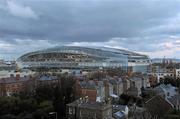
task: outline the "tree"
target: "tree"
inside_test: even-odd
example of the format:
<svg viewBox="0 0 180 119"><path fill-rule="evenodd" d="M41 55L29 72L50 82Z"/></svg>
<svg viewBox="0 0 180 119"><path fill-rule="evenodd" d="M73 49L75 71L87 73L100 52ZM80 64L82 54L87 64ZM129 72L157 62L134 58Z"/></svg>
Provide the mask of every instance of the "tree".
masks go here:
<svg viewBox="0 0 180 119"><path fill-rule="evenodd" d="M71 102L75 99L74 90L74 86L75 82L73 77L66 75L68 74L64 74L62 75L57 75L58 79L54 81L47 83L43 83L39 85L36 86L34 90L26 90L25 92L17 93L10 97L0 97L0 115L9 118L13 116L18 117L16 118L21 119L25 117L28 118L32 117L32 119L40 119L43 117L44 119L48 118L49 112L53 111L57 112L59 118L65 117L66 113L66 104ZM8 114L12 114L13 115L8 115Z"/></svg>
<svg viewBox="0 0 180 119"><path fill-rule="evenodd" d="M16 119L16 116L12 114L7 114L0 117L2 119Z"/></svg>

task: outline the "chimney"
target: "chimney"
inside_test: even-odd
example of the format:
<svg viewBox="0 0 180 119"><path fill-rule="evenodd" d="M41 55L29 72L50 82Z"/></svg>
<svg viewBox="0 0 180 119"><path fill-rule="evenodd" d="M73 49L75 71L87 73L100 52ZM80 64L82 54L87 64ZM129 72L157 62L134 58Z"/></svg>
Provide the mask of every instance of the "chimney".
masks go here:
<svg viewBox="0 0 180 119"><path fill-rule="evenodd" d="M16 80L20 80L20 74L16 74Z"/></svg>
<svg viewBox="0 0 180 119"><path fill-rule="evenodd" d="M108 98L107 103L107 104L111 104L111 98Z"/></svg>
<svg viewBox="0 0 180 119"><path fill-rule="evenodd" d="M14 74L10 74L10 78L14 78Z"/></svg>
<svg viewBox="0 0 180 119"><path fill-rule="evenodd" d="M85 103L88 103L89 101L89 97L87 96L85 96Z"/></svg>

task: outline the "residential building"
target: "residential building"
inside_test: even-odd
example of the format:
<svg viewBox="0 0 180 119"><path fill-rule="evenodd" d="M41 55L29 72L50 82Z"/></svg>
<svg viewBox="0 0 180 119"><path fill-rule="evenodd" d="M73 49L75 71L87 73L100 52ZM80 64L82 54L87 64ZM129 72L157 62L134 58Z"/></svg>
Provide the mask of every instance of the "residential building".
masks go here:
<svg viewBox="0 0 180 119"><path fill-rule="evenodd" d="M147 101L145 103L145 107L148 112L154 117L158 119L159 117L163 117L165 115L171 110L173 109L171 105L172 104L170 104L162 97L158 95L156 96L155 96L151 98Z"/></svg>
<svg viewBox="0 0 180 119"><path fill-rule="evenodd" d="M177 88L169 84L168 85L162 84L161 85L155 88L156 93L164 99L171 107L172 108L176 109L180 109L180 95L178 91L177 92Z"/></svg>
<svg viewBox="0 0 180 119"><path fill-rule="evenodd" d="M102 81L98 81L97 84L97 89L96 87L97 91L97 96L96 101L101 102L103 102L105 99L105 89L104 82Z"/></svg>
<svg viewBox="0 0 180 119"><path fill-rule="evenodd" d="M149 79L149 87L152 87L157 85L158 84L157 79L157 77L153 75L148 75Z"/></svg>
<svg viewBox="0 0 180 119"><path fill-rule="evenodd" d="M137 76L129 78L130 82L130 88L128 90L128 94L131 95L136 96L140 96L141 94L141 92L142 88L146 88L147 86L148 80L147 82L148 78L147 77L139 76L138 77Z"/></svg>
<svg viewBox="0 0 180 119"><path fill-rule="evenodd" d="M123 93L127 93L127 92L130 87L130 79L129 81L128 77L124 77L122 78L123 86Z"/></svg>
<svg viewBox="0 0 180 119"><path fill-rule="evenodd" d="M157 77L157 83L159 83L159 82L164 80L166 78L176 79L180 78L180 63L166 62L166 61L165 59L162 63L154 64L151 65L151 72L149 72L149 74L154 76Z"/></svg>
<svg viewBox="0 0 180 119"><path fill-rule="evenodd" d="M111 83L110 84L108 80L104 80L105 92L105 100L106 100L111 96L115 97L114 96L116 95L113 95L113 85Z"/></svg>
<svg viewBox="0 0 180 119"><path fill-rule="evenodd" d="M113 94L117 95L118 96L122 94L123 92L123 82L121 78L119 77L113 77L109 79L109 83L111 83L113 87Z"/></svg>
<svg viewBox="0 0 180 119"><path fill-rule="evenodd" d="M67 104L67 118L70 119L112 119L112 105L110 103L90 102L88 101L88 97L85 99L80 99L73 102L69 104Z"/></svg>
<svg viewBox="0 0 180 119"><path fill-rule="evenodd" d="M16 72L15 70L1 70L0 73L0 78L6 78L11 76L12 75L16 75L17 74L21 76L19 77L25 77L23 76L32 75L36 73L29 70L24 70L20 72Z"/></svg>
<svg viewBox="0 0 180 119"><path fill-rule="evenodd" d="M21 76L17 74L15 77L12 75L10 76L12 77L4 78L0 79L0 96L10 96L15 93L18 93L24 91L24 89L25 89L30 78L29 76L23 77L19 77Z"/></svg>
<svg viewBox="0 0 180 119"><path fill-rule="evenodd" d="M97 97L97 93L96 84L93 80L85 81L81 81L77 80L76 83L76 94L77 98L79 98L87 96L89 97L89 101L96 102Z"/></svg>

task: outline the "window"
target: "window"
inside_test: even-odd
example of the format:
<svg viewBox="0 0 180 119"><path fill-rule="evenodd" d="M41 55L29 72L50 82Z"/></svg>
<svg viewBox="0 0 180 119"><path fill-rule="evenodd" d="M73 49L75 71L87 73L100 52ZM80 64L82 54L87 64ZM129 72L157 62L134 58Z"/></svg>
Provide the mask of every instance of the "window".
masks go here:
<svg viewBox="0 0 180 119"><path fill-rule="evenodd" d="M73 110L70 106L69 109L69 114L73 114Z"/></svg>
<svg viewBox="0 0 180 119"><path fill-rule="evenodd" d="M108 117L110 115L110 111L108 111L107 115L108 113Z"/></svg>

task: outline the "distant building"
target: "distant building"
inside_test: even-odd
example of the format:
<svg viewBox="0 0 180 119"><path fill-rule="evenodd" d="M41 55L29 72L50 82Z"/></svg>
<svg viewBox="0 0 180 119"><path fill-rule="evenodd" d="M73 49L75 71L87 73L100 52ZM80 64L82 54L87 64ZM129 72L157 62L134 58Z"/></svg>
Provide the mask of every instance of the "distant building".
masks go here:
<svg viewBox="0 0 180 119"><path fill-rule="evenodd" d="M130 78L129 77L130 83L130 88L128 90L128 94L131 95L136 96L140 96L142 92L141 92L143 88L146 88L150 86L149 82L149 78L146 76L134 76Z"/></svg>
<svg viewBox="0 0 180 119"><path fill-rule="evenodd" d="M15 74L10 74L12 75L5 77L7 78L0 78L0 96L11 96L12 94L22 92L26 90L31 91L32 91L36 88L35 87L39 86L43 86L49 84L57 84L58 81L56 76L49 75L45 74L31 77L33 76L31 75L24 75L24 73L13 73Z"/></svg>
<svg viewBox="0 0 180 119"><path fill-rule="evenodd" d="M97 91L97 95L96 100L98 102L103 102L105 99L105 86L103 81L98 81L97 84L97 89L96 87Z"/></svg>
<svg viewBox="0 0 180 119"><path fill-rule="evenodd" d="M19 77L21 76L17 74L16 76L11 75L11 77L5 78L0 79L0 96L11 96L12 94L17 93L24 91L24 89L25 89L30 78L29 76L25 77Z"/></svg>
<svg viewBox="0 0 180 119"><path fill-rule="evenodd" d="M17 69L16 68L16 62L14 61L5 61L0 59L0 71L3 70L7 70L8 71Z"/></svg>
<svg viewBox="0 0 180 119"><path fill-rule="evenodd" d="M116 95L113 95L113 85L110 83L109 82L107 79L105 81L104 79L105 92L105 100L106 100L111 96L115 97L114 96Z"/></svg>
<svg viewBox="0 0 180 119"><path fill-rule="evenodd" d="M129 81L128 77L124 77L122 78L123 86L123 93L127 93L127 92L130 87L130 79Z"/></svg>
<svg viewBox="0 0 180 119"><path fill-rule="evenodd" d="M106 100L110 97L114 98L118 98L119 96L114 93L119 90L120 90L119 87L115 87L118 89L114 90L113 86L110 82L110 80L106 79L102 80L104 81L90 80L87 79L82 81L76 80L76 97L79 98L83 97L88 96L90 101L93 102L102 102ZM123 92L123 87L121 88L122 90ZM121 85L123 85L122 83Z"/></svg>
<svg viewBox="0 0 180 119"><path fill-rule="evenodd" d="M1 70L0 73L0 78L6 78L12 76L10 75L14 75L19 74L21 78L22 77L27 76L29 75L32 75L36 72L33 72L29 70L24 70L20 72L16 72L15 70Z"/></svg>
<svg viewBox="0 0 180 119"><path fill-rule="evenodd" d="M156 86L158 84L157 77L153 75L148 75L149 79L149 83L150 87Z"/></svg>
<svg viewBox="0 0 180 119"><path fill-rule="evenodd" d="M85 81L78 81L77 79L76 84L76 97L79 98L87 96L89 97L89 101L94 102L96 102L97 97L97 93L96 84L93 80Z"/></svg>
<svg viewBox="0 0 180 119"><path fill-rule="evenodd" d="M126 71L127 71L129 67L132 67L132 71L135 72L147 72L147 68L150 64L150 60L148 56L126 50L118 49L103 47L91 48L87 47L67 46L63 46L59 47L51 48L33 52L28 53L18 58L18 65L22 68L28 68L32 69L45 68L66 69L71 69L92 70L97 69L116 68L120 68Z"/></svg>
<svg viewBox="0 0 180 119"><path fill-rule="evenodd" d="M109 83L111 83L113 87L113 93L118 96L122 94L123 92L123 82L121 78L117 77L112 77L109 81Z"/></svg>
<svg viewBox="0 0 180 119"><path fill-rule="evenodd" d="M151 60L153 64L154 63L164 63L162 62L169 63L180 63L180 59L176 59L166 58L156 58Z"/></svg>
<svg viewBox="0 0 180 119"><path fill-rule="evenodd" d="M152 66L152 72L150 74L157 77L157 83L161 82L160 81L165 79L166 77L174 79L173 78L175 79L176 77L176 69L174 65L172 64L173 65L168 65L168 66L161 64L157 64L159 65Z"/></svg>
<svg viewBox="0 0 180 119"><path fill-rule="evenodd" d="M51 84L51 85L55 84L55 86L58 82L57 76L53 76L49 74L42 74L44 75L37 76L35 77L36 81L36 85L38 86L42 86Z"/></svg>
<svg viewBox="0 0 180 119"><path fill-rule="evenodd" d="M101 102L105 101L109 98L111 98L117 100L121 94L127 94L135 96L140 96L141 94L141 90L144 88L150 87L149 77L147 75L143 75L138 73L138 75L137 76L127 77L128 76L120 77L116 76L112 77L107 77L100 80L84 78L82 80L81 78L76 80L76 86L75 90L76 94L76 98L82 98L86 96L88 96L90 101L93 102Z"/></svg>

